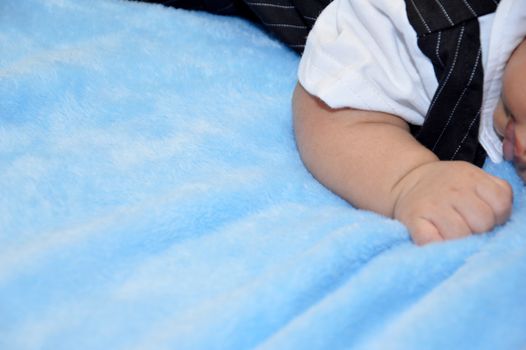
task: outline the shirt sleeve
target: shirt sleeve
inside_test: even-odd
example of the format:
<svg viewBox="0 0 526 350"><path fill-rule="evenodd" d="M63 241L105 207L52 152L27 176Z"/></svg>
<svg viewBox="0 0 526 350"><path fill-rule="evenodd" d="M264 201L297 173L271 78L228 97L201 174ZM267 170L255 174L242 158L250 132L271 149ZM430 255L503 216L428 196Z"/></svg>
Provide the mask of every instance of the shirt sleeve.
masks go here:
<svg viewBox="0 0 526 350"><path fill-rule="evenodd" d="M299 81L308 92L318 97L333 109L347 107L384 112L396 115L413 124L421 125L438 84L430 60L418 49L416 33L408 22L404 0L334 0L321 14L309 35L304 53L300 63L298 75Z"/></svg>

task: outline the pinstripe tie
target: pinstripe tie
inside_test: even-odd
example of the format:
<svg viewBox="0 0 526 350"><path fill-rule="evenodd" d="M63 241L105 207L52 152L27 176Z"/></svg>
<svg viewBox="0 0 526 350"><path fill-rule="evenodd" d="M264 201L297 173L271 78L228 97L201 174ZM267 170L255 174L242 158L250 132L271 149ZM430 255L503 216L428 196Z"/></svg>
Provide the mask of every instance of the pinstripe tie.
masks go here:
<svg viewBox="0 0 526 350"><path fill-rule="evenodd" d="M169 6L180 8L199 10L204 10L213 13L223 15L238 15L257 20L264 25L267 29L288 46L299 53L303 52L307 36L316 19L321 12L332 0L141 0L147 2L160 3Z"/></svg>
<svg viewBox="0 0 526 350"><path fill-rule="evenodd" d="M332 0L267 0L263 1L259 0L243 0L253 12L257 15L260 20L270 31L291 48L300 53L303 52L307 36L316 19L321 12Z"/></svg>
<svg viewBox="0 0 526 350"><path fill-rule="evenodd" d="M465 160L482 167L486 154L478 141L478 135L483 88L483 70L478 17L495 11L499 0L406 0L406 7L410 23L418 34L418 46L433 63L435 74L439 83L427 113L423 127L412 129L418 141L434 152L441 160Z"/></svg>

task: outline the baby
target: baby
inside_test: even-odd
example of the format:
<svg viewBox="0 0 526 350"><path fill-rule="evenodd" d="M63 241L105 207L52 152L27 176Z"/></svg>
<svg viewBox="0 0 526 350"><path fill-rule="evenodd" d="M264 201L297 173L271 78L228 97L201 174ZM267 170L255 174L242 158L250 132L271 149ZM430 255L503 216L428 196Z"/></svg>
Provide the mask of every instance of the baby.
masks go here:
<svg viewBox="0 0 526 350"><path fill-rule="evenodd" d="M299 151L306 166L321 183L355 206L397 219L407 226L414 243L421 244L464 237L474 233L482 233L506 222L511 213L513 197L510 185L505 181L489 174L473 164L474 160L455 160L456 151L451 158L441 160L435 153L416 139L409 125L422 125L427 111L445 86L452 81L451 74L456 63L460 44L474 38L467 35L469 25L461 21L457 37L451 43L452 50L447 53L440 42L447 40L439 34L434 36L422 8L412 0L335 0L322 12L309 36L299 71L299 82L293 94L294 128ZM480 33L480 49L474 57L484 68L483 98L476 121L480 120L478 141L493 161L507 160L512 161L519 176L526 182L526 15L526 4L521 0L501 0L496 10L477 17L472 33ZM418 20L425 34L417 38L435 38L428 51L437 65L433 66L417 45L415 30ZM464 95L478 88L472 82L476 69L469 66L467 87L459 94L450 98L457 102L453 106L455 111ZM441 7L447 0L427 0L440 8L448 22L452 22L446 7ZM476 13L476 0L463 1L470 13ZM434 73L441 73L444 80L440 85ZM409 9L415 16L410 24ZM449 131L445 127L438 139Z"/></svg>

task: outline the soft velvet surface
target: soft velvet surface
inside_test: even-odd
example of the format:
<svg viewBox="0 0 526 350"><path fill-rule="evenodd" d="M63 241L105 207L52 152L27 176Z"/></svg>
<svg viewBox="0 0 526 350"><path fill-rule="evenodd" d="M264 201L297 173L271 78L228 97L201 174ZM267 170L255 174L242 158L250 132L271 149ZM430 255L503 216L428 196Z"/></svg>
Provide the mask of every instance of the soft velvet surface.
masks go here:
<svg viewBox="0 0 526 350"><path fill-rule="evenodd" d="M317 183L304 168L295 147L291 121L290 99L299 58L253 25L242 20L119 0L0 0L0 349L10 349L357 349L517 349L526 347L526 214L524 189L509 164L487 164L485 169L512 182L515 190L514 214L508 223L488 234L419 248L412 244L405 228L398 222L353 208Z"/></svg>

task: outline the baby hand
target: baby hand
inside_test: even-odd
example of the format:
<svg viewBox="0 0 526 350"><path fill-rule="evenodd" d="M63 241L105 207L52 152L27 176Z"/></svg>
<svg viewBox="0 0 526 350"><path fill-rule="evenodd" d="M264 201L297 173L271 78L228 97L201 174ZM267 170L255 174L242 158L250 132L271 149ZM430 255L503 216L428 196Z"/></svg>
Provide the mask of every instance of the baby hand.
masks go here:
<svg viewBox="0 0 526 350"><path fill-rule="evenodd" d="M505 181L486 173L479 168L469 163L461 161L438 161L422 165L408 173L397 185L398 195L394 208L394 218L400 221L407 226L414 242L419 245L449 239L460 238L475 233L480 233L490 230L496 226L507 221L511 213L513 194L510 185Z"/></svg>

